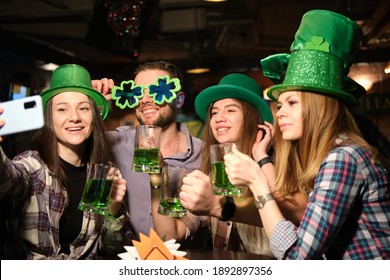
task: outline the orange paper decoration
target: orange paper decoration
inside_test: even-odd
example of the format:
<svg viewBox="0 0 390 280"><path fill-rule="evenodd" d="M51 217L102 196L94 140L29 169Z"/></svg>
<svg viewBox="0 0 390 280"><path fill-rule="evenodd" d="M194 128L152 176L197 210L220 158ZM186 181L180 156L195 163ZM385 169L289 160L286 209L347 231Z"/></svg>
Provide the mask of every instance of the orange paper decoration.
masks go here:
<svg viewBox="0 0 390 280"><path fill-rule="evenodd" d="M161 239L152 228L150 231L150 238L140 232L140 241L133 240L133 244L136 249L141 260L187 260L186 258L172 254Z"/></svg>

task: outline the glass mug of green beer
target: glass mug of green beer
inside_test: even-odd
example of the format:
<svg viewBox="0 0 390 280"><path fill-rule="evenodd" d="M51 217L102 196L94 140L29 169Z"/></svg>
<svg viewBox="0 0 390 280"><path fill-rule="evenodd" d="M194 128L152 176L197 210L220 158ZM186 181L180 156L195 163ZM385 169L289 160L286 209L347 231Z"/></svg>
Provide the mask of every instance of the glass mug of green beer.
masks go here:
<svg viewBox="0 0 390 280"><path fill-rule="evenodd" d="M151 174L160 173L160 145L162 129L161 127L150 125L138 125L136 128L136 135L134 155L132 166L133 171L141 172L145 172Z"/></svg>
<svg viewBox="0 0 390 280"><path fill-rule="evenodd" d="M214 194L221 195L225 195L238 196L242 193L241 187L236 186L232 185L228 179L225 169L224 155L232 152L232 143L226 143L222 144L214 144L210 146L210 152L212 172L212 181L214 190Z"/></svg>
<svg viewBox="0 0 390 280"><path fill-rule="evenodd" d="M182 206L179 197L179 193L182 185L182 181L185 176L189 173L187 169L181 167L177 167L165 165L161 170L161 185L160 202L158 210L160 214L172 217L182 217L186 215L186 210Z"/></svg>
<svg viewBox="0 0 390 280"><path fill-rule="evenodd" d="M87 179L79 206L79 210L86 210L97 214L104 215L108 215L108 205L110 200L111 190L113 185L114 179L117 169L112 163L106 164L108 165L97 163L89 163L87 170Z"/></svg>

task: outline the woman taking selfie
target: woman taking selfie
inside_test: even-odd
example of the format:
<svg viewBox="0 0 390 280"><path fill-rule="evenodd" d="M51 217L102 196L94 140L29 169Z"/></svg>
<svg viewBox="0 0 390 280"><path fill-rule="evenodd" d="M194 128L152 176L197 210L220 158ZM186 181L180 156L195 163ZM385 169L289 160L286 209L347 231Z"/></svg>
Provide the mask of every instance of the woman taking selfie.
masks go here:
<svg viewBox="0 0 390 280"><path fill-rule="evenodd" d="M88 71L79 65L69 64L57 68L52 75L50 88L40 94L43 100L45 125L34 136L32 143L33 149L23 152L11 160L0 149L0 198L13 201L15 211L20 211L8 221L7 237L3 250L6 259L89 259L104 258L123 251L123 246L129 236L126 225L127 219L126 212L122 206L122 201L126 188L126 181L116 175L111 194L111 202L108 216L102 216L77 209L79 204L86 180L86 170L88 162L96 162L106 164L111 160L110 149L105 138L102 120L108 114L108 104L104 97L98 92L92 89ZM1 127L8 120L0 119ZM19 237L20 242L16 242L15 237Z"/></svg>

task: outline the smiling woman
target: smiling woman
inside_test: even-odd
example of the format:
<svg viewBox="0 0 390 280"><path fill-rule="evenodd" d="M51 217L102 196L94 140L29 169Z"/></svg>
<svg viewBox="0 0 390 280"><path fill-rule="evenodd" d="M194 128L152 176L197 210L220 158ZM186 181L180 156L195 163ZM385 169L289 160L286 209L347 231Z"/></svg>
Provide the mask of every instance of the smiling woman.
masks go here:
<svg viewBox="0 0 390 280"><path fill-rule="evenodd" d="M88 97L82 93L74 92L63 92L52 97L52 110L54 131L57 136L60 151L66 149L67 145L70 149L72 146L85 145L86 141L90 136L92 131L93 116L92 105ZM76 163L80 166L81 162ZM66 160L71 161L71 159L65 159Z"/></svg>
<svg viewBox="0 0 390 280"><path fill-rule="evenodd" d="M220 143L234 143L238 141L240 134L244 133L242 131L244 120L244 116L242 107L239 101L231 98L219 100L212 104L211 109L212 120L210 125L216 139Z"/></svg>
<svg viewBox="0 0 390 280"><path fill-rule="evenodd" d="M223 158L219 158L218 162L214 162L214 154L210 148L217 144L235 143L239 149L248 155L252 155L252 151L259 140L259 136L263 136L263 132L259 131L259 127L265 130L269 138L271 133L273 117L270 108L263 98L263 92L261 86L252 78L246 75L238 73L234 73L224 76L218 84L207 88L200 92L195 101L195 107L196 111L205 124L203 139L202 159L200 169L196 173L192 173L186 176L180 197L185 208L196 214L208 213L211 217L210 221L213 234L213 247L218 249L257 253L271 256L268 240L262 229L253 217L252 213L256 214L253 200L247 197L247 188L233 187L226 177L224 184L230 190L222 190L216 186L215 180L217 171L223 171L219 174L224 174L225 168L223 164ZM261 149L265 155L270 146L264 145ZM243 204L250 205L248 213L244 209ZM209 176L212 172L213 181L212 183ZM245 213L239 218L237 213ZM233 196L238 196L234 200Z"/></svg>
<svg viewBox="0 0 390 280"><path fill-rule="evenodd" d="M89 163L94 162L106 164L112 160L108 142L105 137L102 119L108 114L108 104L104 97L92 88L89 74L86 69L78 65L62 65L53 73L50 88L41 94L45 107L44 111L45 125L34 136L32 142L33 150L25 151L11 160L0 149L0 199L13 202L15 209L23 209L23 214L14 211L7 219L4 243L0 249L2 258L21 259L92 259L101 258L121 252L126 241L128 217L122 207L122 201L126 188L126 181L118 176L115 177L109 209L109 216L102 216L85 211L79 211L78 206L86 180L86 168ZM19 243L15 240L15 236L20 237Z"/></svg>

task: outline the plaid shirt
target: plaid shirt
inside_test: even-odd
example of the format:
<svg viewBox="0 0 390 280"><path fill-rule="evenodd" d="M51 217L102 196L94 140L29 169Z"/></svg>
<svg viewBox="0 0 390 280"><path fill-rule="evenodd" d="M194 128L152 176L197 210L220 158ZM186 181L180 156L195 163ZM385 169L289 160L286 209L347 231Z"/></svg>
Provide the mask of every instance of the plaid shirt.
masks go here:
<svg viewBox="0 0 390 280"><path fill-rule="evenodd" d="M84 211L84 215L81 232L74 242L70 245L70 255L60 254L59 233L59 224L60 218L68 202L68 194L60 185L36 151L27 151L15 157L11 162L6 156L0 148L0 199L9 196L16 196L21 203L22 210L19 224L21 237L28 247L30 254L27 258L38 259L92 259L101 258L109 254L116 254L124 251L123 245L128 245L129 235L128 227L123 225L129 224L128 216L124 215L118 218L96 215Z"/></svg>
<svg viewBox="0 0 390 280"><path fill-rule="evenodd" d="M275 256L280 259L319 259L323 258L332 259L390 259L390 196L389 175L379 163L372 163L370 155L366 149L343 141L339 146L333 149L322 163L314 183L314 189L309 197L309 202L303 218L298 229L289 221L284 220L278 223L274 229L270 238L271 248Z"/></svg>

